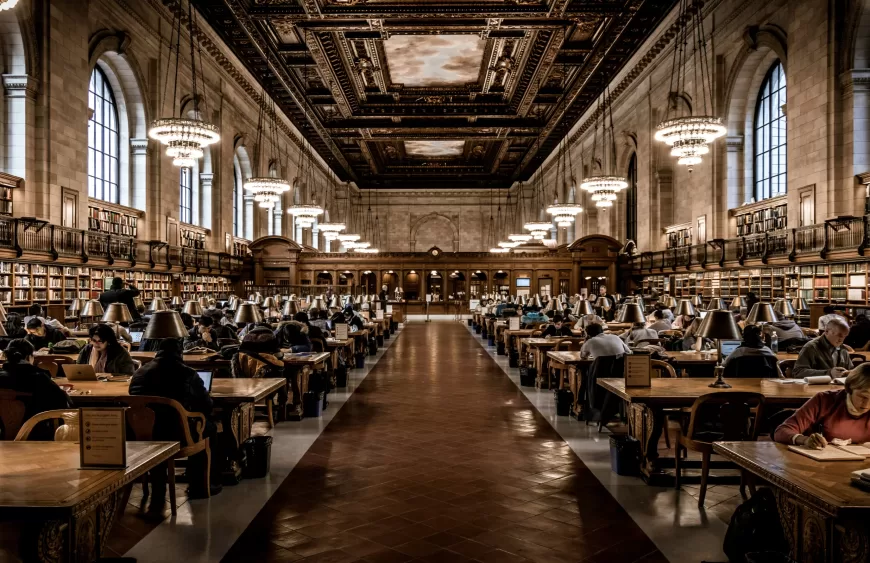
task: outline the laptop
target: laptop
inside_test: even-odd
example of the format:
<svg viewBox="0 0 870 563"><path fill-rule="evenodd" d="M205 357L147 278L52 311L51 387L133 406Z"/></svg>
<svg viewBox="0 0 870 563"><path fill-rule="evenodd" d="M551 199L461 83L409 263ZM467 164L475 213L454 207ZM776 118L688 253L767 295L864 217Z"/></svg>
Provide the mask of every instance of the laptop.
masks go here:
<svg viewBox="0 0 870 563"><path fill-rule="evenodd" d="M740 340L722 340L721 343L722 358L723 360L729 356L736 348L740 346L741 342Z"/></svg>
<svg viewBox="0 0 870 563"><path fill-rule="evenodd" d="M700 314L700 318L703 319L705 318L708 313L707 311L701 311Z"/></svg>
<svg viewBox="0 0 870 563"><path fill-rule="evenodd" d="M88 364L61 364L61 368L65 377L70 381L97 381L98 379L94 367Z"/></svg>
<svg viewBox="0 0 870 563"><path fill-rule="evenodd" d="M136 345L140 344L144 333L144 331L132 331L134 332L130 332L130 335L132 340L132 344L136 344Z"/></svg>
<svg viewBox="0 0 870 563"><path fill-rule="evenodd" d="M207 391L210 392L212 387L213 377L213 372L209 370L202 371L197 371L198 375L202 381Z"/></svg>

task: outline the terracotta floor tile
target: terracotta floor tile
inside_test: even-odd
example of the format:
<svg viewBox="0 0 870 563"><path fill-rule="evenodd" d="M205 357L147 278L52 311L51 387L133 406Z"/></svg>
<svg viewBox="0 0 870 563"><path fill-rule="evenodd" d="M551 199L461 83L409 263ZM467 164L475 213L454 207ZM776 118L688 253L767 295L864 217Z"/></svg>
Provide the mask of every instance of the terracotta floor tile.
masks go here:
<svg viewBox="0 0 870 563"><path fill-rule="evenodd" d="M290 561L402 563L415 559L436 563L462 563L473 560L483 563L575 563L585 558L597 562L610 555L613 563L631 557L657 563L655 547L553 429L459 323L409 324L236 542L223 561ZM154 527L133 520L128 541ZM728 502L728 490L710 496L715 501Z"/></svg>

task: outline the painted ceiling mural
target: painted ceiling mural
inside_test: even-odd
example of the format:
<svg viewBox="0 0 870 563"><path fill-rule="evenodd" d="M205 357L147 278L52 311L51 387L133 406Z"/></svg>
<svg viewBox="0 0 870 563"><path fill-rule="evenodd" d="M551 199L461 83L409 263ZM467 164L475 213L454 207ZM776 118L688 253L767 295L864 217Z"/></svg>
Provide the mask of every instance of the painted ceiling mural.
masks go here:
<svg viewBox="0 0 870 563"><path fill-rule="evenodd" d="M197 9L258 81L251 94L263 87L338 177L365 189L416 186L423 188L501 188L529 178L600 95L604 87L676 4L674 0L362 0L192 0ZM178 0L161 0L173 10Z"/></svg>

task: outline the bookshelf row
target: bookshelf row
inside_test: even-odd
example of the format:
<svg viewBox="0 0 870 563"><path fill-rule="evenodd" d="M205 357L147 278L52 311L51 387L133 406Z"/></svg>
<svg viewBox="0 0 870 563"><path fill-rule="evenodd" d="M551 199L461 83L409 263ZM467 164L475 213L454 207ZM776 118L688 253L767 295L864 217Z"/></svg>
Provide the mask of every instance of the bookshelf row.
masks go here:
<svg viewBox="0 0 870 563"><path fill-rule="evenodd" d="M35 302L45 305L69 304L73 298L98 299L101 293L110 287L113 278L119 277L139 288L142 299L147 303L155 297L170 298L173 293L173 274L142 271L10 262L0 262L0 301L6 306L26 306ZM231 284L225 277L217 276L182 275L182 298L189 299L202 296L222 297L231 293Z"/></svg>
<svg viewBox="0 0 870 563"><path fill-rule="evenodd" d="M759 210L753 212L739 213L735 214L737 229L737 236L745 236L777 230L781 230L787 228L787 205L784 203L778 205Z"/></svg>
<svg viewBox="0 0 870 563"><path fill-rule="evenodd" d="M88 224L89 230L135 238L137 237L138 231L138 217L131 215L91 206L89 207Z"/></svg>

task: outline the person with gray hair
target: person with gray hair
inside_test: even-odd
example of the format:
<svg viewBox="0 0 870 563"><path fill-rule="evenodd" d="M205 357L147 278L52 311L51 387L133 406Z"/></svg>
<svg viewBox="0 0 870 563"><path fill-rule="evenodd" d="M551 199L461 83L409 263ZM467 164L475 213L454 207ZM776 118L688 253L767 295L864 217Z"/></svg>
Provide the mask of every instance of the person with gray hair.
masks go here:
<svg viewBox="0 0 870 563"><path fill-rule="evenodd" d="M832 318L828 322L824 333L808 343L802 348L793 370L794 378L801 378L828 375L833 378L843 377L854 367L847 350L842 346L849 331L848 323L842 318Z"/></svg>

